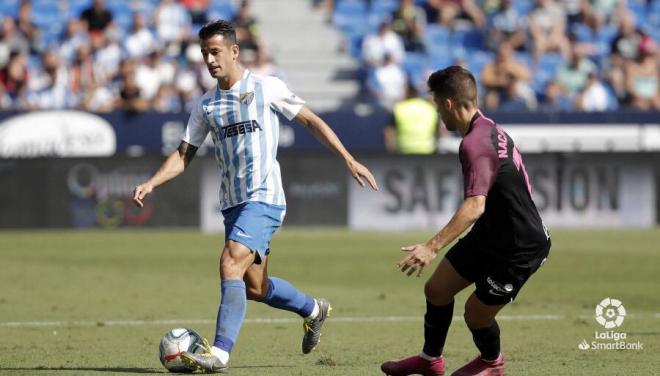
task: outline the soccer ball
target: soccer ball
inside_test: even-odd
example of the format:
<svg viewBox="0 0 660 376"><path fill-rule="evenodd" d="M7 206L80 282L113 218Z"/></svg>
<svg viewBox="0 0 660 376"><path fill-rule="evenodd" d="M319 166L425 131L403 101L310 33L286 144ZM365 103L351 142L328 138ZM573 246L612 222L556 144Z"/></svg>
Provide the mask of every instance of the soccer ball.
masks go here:
<svg viewBox="0 0 660 376"><path fill-rule="evenodd" d="M186 351L196 353L204 351L203 343L204 341L203 337L191 329L185 328L176 328L166 333L161 340L159 347L159 359L165 368L172 372L192 372L193 370L188 367L181 361L180 354Z"/></svg>

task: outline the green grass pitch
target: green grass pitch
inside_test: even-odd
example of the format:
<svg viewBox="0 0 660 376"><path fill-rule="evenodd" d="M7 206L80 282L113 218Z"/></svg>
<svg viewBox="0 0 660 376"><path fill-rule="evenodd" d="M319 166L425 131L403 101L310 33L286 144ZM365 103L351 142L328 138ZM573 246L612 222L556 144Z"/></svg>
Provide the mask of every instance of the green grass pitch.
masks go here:
<svg viewBox="0 0 660 376"><path fill-rule="evenodd" d="M93 375L165 373L157 358L157 344L163 334L173 327L190 327L212 339L219 297L217 264L223 236L205 235L189 230L155 231L38 231L0 232L0 375ZM551 258L524 288L516 301L501 312L502 343L508 375L658 375L660 360L660 230L554 231ZM423 285L430 269L420 278L407 278L394 267L401 255L400 246L426 240L431 233L358 233L341 230L286 229L275 236L269 274L288 279L305 292L330 299L335 306L318 349L305 357L300 352L301 322L293 315L252 302L231 360L231 375L378 375L381 361L418 352L422 345ZM577 346L584 338L590 344L596 331L604 331L593 318L595 305L606 297L620 298L629 313L619 331L627 333L627 342L643 342L643 351L579 350ZM462 318L462 304L471 290L458 295L454 319L447 342L445 354L450 372L477 354ZM260 318L289 320L260 322Z"/></svg>

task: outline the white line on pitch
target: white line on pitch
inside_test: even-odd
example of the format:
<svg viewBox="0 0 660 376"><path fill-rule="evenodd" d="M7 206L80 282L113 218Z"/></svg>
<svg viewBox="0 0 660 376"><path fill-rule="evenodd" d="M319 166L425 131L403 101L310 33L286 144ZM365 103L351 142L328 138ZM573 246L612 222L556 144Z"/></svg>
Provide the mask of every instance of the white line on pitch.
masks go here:
<svg viewBox="0 0 660 376"><path fill-rule="evenodd" d="M202 324L215 324L215 320L203 319L170 319L168 320L118 320L84 321L8 321L0 322L0 327L47 327L64 326L73 327L96 326L135 326L158 325L179 325ZM417 316L357 316L333 317L330 322L355 323L388 322L413 322L422 320L422 315ZM575 318L591 318L591 316L540 315L501 315L496 318L503 321L554 321ZM281 324L300 323L300 318L248 318L243 322L247 324ZM649 317L660 319L660 313L649 315L628 315L638 318ZM454 319L462 319L462 316L454 316Z"/></svg>
<svg viewBox="0 0 660 376"><path fill-rule="evenodd" d="M216 320L194 319L173 319L171 320L117 320L95 321L24 321L0 322L0 327L27 327L78 326L133 326L156 325L173 325L196 324L214 324ZM406 322L421 321L423 316L380 316L348 317L333 317L331 322L357 323L380 322ZM531 320L559 320L564 318L564 316L554 315L502 315L497 319L506 320L518 320L522 321ZM247 324L278 324L299 323L301 319L295 318L248 318L243 322ZM461 316L455 316L457 320Z"/></svg>

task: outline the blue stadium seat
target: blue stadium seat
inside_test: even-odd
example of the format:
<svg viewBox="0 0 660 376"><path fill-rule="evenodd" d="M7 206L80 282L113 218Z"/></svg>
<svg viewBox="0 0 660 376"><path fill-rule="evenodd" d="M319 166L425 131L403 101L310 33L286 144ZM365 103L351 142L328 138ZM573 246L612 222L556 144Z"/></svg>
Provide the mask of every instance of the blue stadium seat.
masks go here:
<svg viewBox="0 0 660 376"><path fill-rule="evenodd" d="M341 30L345 32L353 25L363 23L367 16L367 8L365 2L360 0L339 0L336 4L333 20L334 24Z"/></svg>
<svg viewBox="0 0 660 376"><path fill-rule="evenodd" d="M377 92L381 90L382 90L381 86L379 82L376 77L376 70L372 68L369 68L367 72L366 82L365 83L368 89L373 92Z"/></svg>
<svg viewBox="0 0 660 376"><path fill-rule="evenodd" d="M363 40L366 35L371 33L375 33L377 28L370 24L365 22L355 23L346 26L344 33L346 37L349 50L351 56L357 59L361 59L362 55L362 46Z"/></svg>
<svg viewBox="0 0 660 376"><path fill-rule="evenodd" d="M574 23L571 30L577 40L581 42L594 44L597 48L596 56L592 54L590 57L600 64L602 59L608 57L611 49L611 43L618 33L617 27L610 25L604 25L596 33L589 27L585 24L581 23Z"/></svg>
<svg viewBox="0 0 660 376"><path fill-rule="evenodd" d="M606 110L609 111L614 111L618 109L619 105L618 100L614 91L612 87L608 84L604 84L608 97L608 101Z"/></svg>
<svg viewBox="0 0 660 376"><path fill-rule="evenodd" d="M399 0L373 0L371 4L370 10L369 10L371 14L384 15L389 15L398 9L399 5Z"/></svg>
<svg viewBox="0 0 660 376"><path fill-rule="evenodd" d="M67 18L79 18L82 12L86 9L91 5L91 0L69 0L66 7L67 14Z"/></svg>
<svg viewBox="0 0 660 376"><path fill-rule="evenodd" d="M660 0L654 0L650 5L649 3L648 15L647 20L651 26L652 25L655 28L660 28Z"/></svg>
<svg viewBox="0 0 660 376"><path fill-rule="evenodd" d="M41 61L40 57L34 54L33 54L28 57L27 65L28 69L28 70L33 71L39 70L41 67Z"/></svg>
<svg viewBox="0 0 660 376"><path fill-rule="evenodd" d="M469 69L473 74L478 81L480 81L482 71L485 65L490 62L494 60L494 54L484 51L475 51L466 56L466 61Z"/></svg>
<svg viewBox="0 0 660 376"><path fill-rule="evenodd" d="M135 12L141 13L150 18L158 4L153 2L149 0L135 0L131 2L131 9Z"/></svg>
<svg viewBox="0 0 660 376"><path fill-rule="evenodd" d="M428 64L429 68L434 71L439 69L443 69L453 64L454 57L449 49L434 49L436 50L431 50L429 55Z"/></svg>
<svg viewBox="0 0 660 376"><path fill-rule="evenodd" d="M565 63L564 57L558 53L547 53L540 57L538 69L548 71L553 73L561 66Z"/></svg>
<svg viewBox="0 0 660 376"><path fill-rule="evenodd" d="M62 22L60 2L51 0L38 0L33 2L32 15L32 20L38 27L46 32L48 32L54 24L58 24Z"/></svg>
<svg viewBox="0 0 660 376"><path fill-rule="evenodd" d="M617 35L619 31L617 27L612 25L604 25L600 32L597 36L598 40L597 43L598 43L601 56L606 57L610 54L611 50L611 44L614 39Z"/></svg>
<svg viewBox="0 0 660 376"><path fill-rule="evenodd" d="M483 48L483 36L480 30L472 29L474 30L457 30L453 31L450 35L450 43L453 48L461 46L468 51L478 50Z"/></svg>
<svg viewBox="0 0 660 376"><path fill-rule="evenodd" d="M375 30L386 21L390 21L390 15L388 14L369 13L367 19L367 25L368 23L370 29Z"/></svg>
<svg viewBox="0 0 660 376"><path fill-rule="evenodd" d="M364 34L360 33L348 33L347 38L347 42L350 55L354 58L360 60L362 56L362 45L364 37Z"/></svg>
<svg viewBox="0 0 660 376"><path fill-rule="evenodd" d="M524 64L529 68L531 69L533 64L532 57L529 52L519 51L515 51L514 54L515 58L519 61Z"/></svg>
<svg viewBox="0 0 660 376"><path fill-rule="evenodd" d="M424 37L427 46L429 50L438 49L442 49L446 50L449 46L449 40L450 33L448 29L443 26L439 25L434 25L432 24L427 26Z"/></svg>
<svg viewBox="0 0 660 376"><path fill-rule="evenodd" d="M402 64L402 67L408 77L410 82L416 87L423 87L425 82L425 75L427 62L427 58L425 54L419 53L407 53Z"/></svg>
<svg viewBox="0 0 660 376"><path fill-rule="evenodd" d="M645 0L628 0L627 5L628 9L635 15L636 23L639 26L645 23L647 18L647 9Z"/></svg>
<svg viewBox="0 0 660 376"><path fill-rule="evenodd" d="M19 0L4 0L0 1L0 19L6 17L10 17L15 18L18 14Z"/></svg>
<svg viewBox="0 0 660 376"><path fill-rule="evenodd" d="M588 42L592 40L592 31L586 24L579 22L577 22L573 24L571 28L571 32L574 34L578 41L584 42Z"/></svg>
<svg viewBox="0 0 660 376"><path fill-rule="evenodd" d="M557 71L565 62L562 56L557 53L545 53L540 59L533 76L532 85L535 91L539 94L544 92L547 82L555 78Z"/></svg>
<svg viewBox="0 0 660 376"><path fill-rule="evenodd" d="M225 1L216 1L209 5L208 12L211 19L223 19L227 20L227 19L231 20L236 14L236 10L233 5L229 2Z"/></svg>
<svg viewBox="0 0 660 376"><path fill-rule="evenodd" d="M534 7L534 1L532 0L516 0L511 2L514 9L518 12L519 15L523 16L527 15L531 12Z"/></svg>
<svg viewBox="0 0 660 376"><path fill-rule="evenodd" d="M106 5L113 15L113 22L118 26L120 30L124 32L128 32L132 25L132 21L133 11L129 2L111 2L106 0Z"/></svg>

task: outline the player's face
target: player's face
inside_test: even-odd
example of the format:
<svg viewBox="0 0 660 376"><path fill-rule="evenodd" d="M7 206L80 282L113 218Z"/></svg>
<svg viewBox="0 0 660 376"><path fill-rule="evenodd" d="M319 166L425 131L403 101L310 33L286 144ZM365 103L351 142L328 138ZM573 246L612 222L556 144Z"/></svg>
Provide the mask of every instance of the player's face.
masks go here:
<svg viewBox="0 0 660 376"><path fill-rule="evenodd" d="M455 121L453 121L454 117L452 116L451 109L452 105L451 101L445 98L440 97L434 94L433 96L433 101L442 120L446 128L450 131L456 131Z"/></svg>
<svg viewBox="0 0 660 376"><path fill-rule="evenodd" d="M226 77L235 67L238 56L238 46L227 43L222 35L215 35L210 38L201 41L201 52L205 63L209 72L212 77L218 79Z"/></svg>

